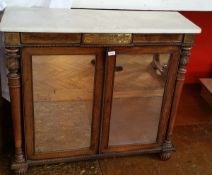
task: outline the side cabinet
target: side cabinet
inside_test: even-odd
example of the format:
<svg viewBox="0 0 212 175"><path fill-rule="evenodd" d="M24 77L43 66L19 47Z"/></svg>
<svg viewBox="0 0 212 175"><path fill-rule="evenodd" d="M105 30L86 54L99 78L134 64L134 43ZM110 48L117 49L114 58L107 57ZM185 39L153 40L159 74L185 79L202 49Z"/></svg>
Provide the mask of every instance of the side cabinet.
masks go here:
<svg viewBox="0 0 212 175"><path fill-rule="evenodd" d="M188 62L191 48L193 43L193 35L185 34L99 34L27 33L7 32L5 36L6 53L8 73L8 82L10 93L15 146L15 159L11 167L17 174L26 173L28 166L88 159L145 153L160 153L162 161L169 159L174 148L171 142L171 138L186 71L186 66Z"/></svg>

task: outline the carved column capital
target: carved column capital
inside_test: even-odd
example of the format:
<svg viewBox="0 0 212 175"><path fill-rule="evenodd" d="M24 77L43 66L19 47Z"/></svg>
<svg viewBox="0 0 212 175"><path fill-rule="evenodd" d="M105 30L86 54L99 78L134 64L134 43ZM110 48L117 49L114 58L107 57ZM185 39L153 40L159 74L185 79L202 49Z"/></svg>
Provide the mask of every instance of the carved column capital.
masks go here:
<svg viewBox="0 0 212 175"><path fill-rule="evenodd" d="M7 60L6 64L10 74L15 73L17 73L18 72L20 67L19 62L20 55L19 54L19 49L17 48L6 48L6 55L5 55Z"/></svg>
<svg viewBox="0 0 212 175"><path fill-rule="evenodd" d="M8 76L7 74L8 78L8 83L9 87L20 87L20 77L19 73L20 67L20 61L19 48L6 48L6 54L5 52L6 60L6 65L9 71Z"/></svg>
<svg viewBox="0 0 212 175"><path fill-rule="evenodd" d="M188 64L190 55L191 46L186 46L182 47L181 53L180 66L186 66Z"/></svg>
<svg viewBox="0 0 212 175"><path fill-rule="evenodd" d="M179 63L179 67L178 71L177 80L179 80L184 81L185 77L186 69L186 67L189 61L191 46L186 46L182 47L180 60Z"/></svg>

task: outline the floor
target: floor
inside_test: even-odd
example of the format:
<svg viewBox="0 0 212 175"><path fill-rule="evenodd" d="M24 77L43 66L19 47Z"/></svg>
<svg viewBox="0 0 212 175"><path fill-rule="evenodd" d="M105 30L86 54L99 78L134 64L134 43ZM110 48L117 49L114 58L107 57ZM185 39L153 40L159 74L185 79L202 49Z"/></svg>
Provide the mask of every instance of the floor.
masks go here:
<svg viewBox="0 0 212 175"><path fill-rule="evenodd" d="M206 124L211 123L212 125L212 108L208 105L210 104L206 103L200 95L201 87L198 85L185 85L183 90L179 107L178 111L178 115L176 121L176 126L187 125Z"/></svg>
<svg viewBox="0 0 212 175"><path fill-rule="evenodd" d="M212 175L212 108L199 96L200 90L200 86L185 86L179 109L178 117L176 122L176 126L174 131L173 140L177 151L173 154L171 159L165 162L161 161L157 155L143 155L130 157L114 158L91 161L86 161L64 164L50 165L34 167L30 168L27 174L30 175L69 175L130 175L128 174L137 175L162 175L166 174L173 175L198 175L202 174L207 175ZM5 154L0 157L0 175L10 175L9 166L9 161L11 158L10 154Z"/></svg>

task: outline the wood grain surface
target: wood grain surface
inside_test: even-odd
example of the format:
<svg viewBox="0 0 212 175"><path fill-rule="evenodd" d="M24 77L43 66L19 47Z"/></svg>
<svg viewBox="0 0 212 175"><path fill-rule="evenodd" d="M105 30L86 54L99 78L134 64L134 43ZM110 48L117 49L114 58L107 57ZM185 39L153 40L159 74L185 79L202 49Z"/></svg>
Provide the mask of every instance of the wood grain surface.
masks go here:
<svg viewBox="0 0 212 175"><path fill-rule="evenodd" d="M201 94L202 98L204 98L206 102L212 106L212 78L203 78L201 79L200 79L202 86Z"/></svg>
<svg viewBox="0 0 212 175"><path fill-rule="evenodd" d="M212 94L212 78L201 78L200 81L205 88Z"/></svg>
<svg viewBox="0 0 212 175"><path fill-rule="evenodd" d="M81 41L81 34L73 34L65 33L67 34L59 33L28 33L24 32L26 33L21 33L21 42L25 44L59 44L67 44L80 43Z"/></svg>
<svg viewBox="0 0 212 175"><path fill-rule="evenodd" d="M93 96L93 91L94 75L95 67L91 64L91 60L95 58L95 55L82 55L54 56L50 55L48 56L33 56L32 59L33 83L33 95L34 101L69 101L88 100L92 100Z"/></svg>

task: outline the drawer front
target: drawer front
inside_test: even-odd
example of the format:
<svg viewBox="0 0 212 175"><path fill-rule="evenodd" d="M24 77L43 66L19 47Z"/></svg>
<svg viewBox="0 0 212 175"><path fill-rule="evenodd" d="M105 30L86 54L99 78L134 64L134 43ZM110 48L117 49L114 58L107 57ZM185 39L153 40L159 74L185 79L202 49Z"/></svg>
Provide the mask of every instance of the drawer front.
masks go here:
<svg viewBox="0 0 212 175"><path fill-rule="evenodd" d="M5 44L8 45L34 44L52 45L56 44L61 45L69 44L86 45L105 45L109 46L118 45L130 45L128 46L143 44L153 45L156 44L173 44L188 43L192 43L194 35L172 34L142 34L120 33L109 34L87 33L85 34L75 33L23 33L5 32Z"/></svg>
<svg viewBox="0 0 212 175"><path fill-rule="evenodd" d="M21 33L21 42L24 44L80 44L81 38L81 34L71 34L53 33Z"/></svg>
<svg viewBox="0 0 212 175"><path fill-rule="evenodd" d="M183 36L184 35L176 34L134 34L133 37L133 43L137 44L139 43L143 44L141 43L178 43L182 42Z"/></svg>
<svg viewBox="0 0 212 175"><path fill-rule="evenodd" d="M132 43L132 34L83 34L82 39L82 43L85 44L99 44L103 45L109 44L113 45L112 44L116 45L115 44L119 45L122 44L128 44Z"/></svg>

